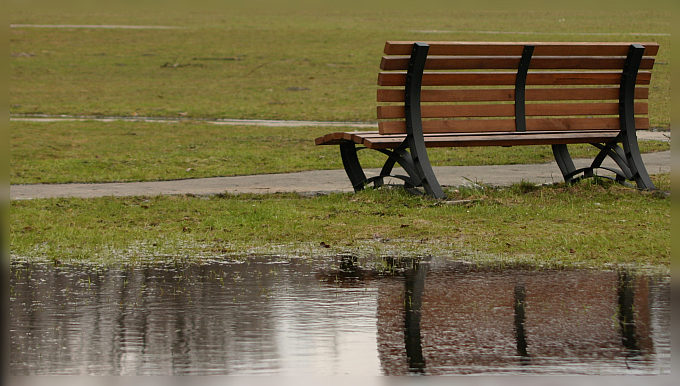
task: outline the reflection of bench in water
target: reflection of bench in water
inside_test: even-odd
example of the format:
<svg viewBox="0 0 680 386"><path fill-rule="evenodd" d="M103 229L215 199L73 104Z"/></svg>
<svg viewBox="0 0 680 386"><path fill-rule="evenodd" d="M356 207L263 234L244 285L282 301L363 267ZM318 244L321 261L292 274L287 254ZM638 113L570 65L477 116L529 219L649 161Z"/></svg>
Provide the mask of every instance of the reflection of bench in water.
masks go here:
<svg viewBox="0 0 680 386"><path fill-rule="evenodd" d="M252 256L243 261L116 268L107 269L27 263L13 264L10 279L10 371L16 375L40 373L144 374L251 374L255 372L300 372L324 374L405 374L412 370L433 374L496 371L568 372L583 371L593 375L604 372L657 374L670 372L670 295L668 278L655 279L589 271L497 271L434 261L426 264L365 262L350 257L337 261L319 257L319 266L301 258L285 259Z"/></svg>
<svg viewBox="0 0 680 386"><path fill-rule="evenodd" d="M421 263L402 270L404 281L384 280L378 284L378 348L382 367L385 374L396 375L409 372L446 373L468 373L511 370L526 365L546 367L562 365L569 361L588 362L620 360L653 352L650 330L650 315L647 278L638 279L624 272L560 271L488 271L462 265L454 270L428 270L429 264ZM346 268L342 270L345 278L364 276L362 272Z"/></svg>

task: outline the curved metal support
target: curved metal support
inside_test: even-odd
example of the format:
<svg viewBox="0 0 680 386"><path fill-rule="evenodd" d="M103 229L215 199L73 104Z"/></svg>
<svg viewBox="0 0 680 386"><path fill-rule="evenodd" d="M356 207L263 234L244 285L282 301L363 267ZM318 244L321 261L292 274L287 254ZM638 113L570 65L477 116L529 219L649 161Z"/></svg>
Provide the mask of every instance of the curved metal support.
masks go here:
<svg viewBox="0 0 680 386"><path fill-rule="evenodd" d="M596 157L591 165L592 168L601 168L601 164L606 157L608 156L618 165L621 170L621 174L627 179L632 180L633 176L631 171L627 164L625 159L625 155L622 149L615 142L611 142L611 143L604 145L596 143L591 144L601 150Z"/></svg>
<svg viewBox="0 0 680 386"><path fill-rule="evenodd" d="M438 199L443 198L444 194L442 189L433 172L425 146L422 124L420 102L420 94L422 83L422 78L428 51L430 46L424 43L416 42L413 46L412 53L408 65L405 86L405 108L406 128L407 134L406 141L409 147L414 166L421 180L426 193Z"/></svg>
<svg viewBox="0 0 680 386"><path fill-rule="evenodd" d="M626 160L633 178L640 189L647 189L652 190L656 189L649 176L642 160L637 141L636 132L634 110L634 98L635 88L638 71L645 47L638 44L631 44L624 66L621 78L619 100L619 114L621 130L619 137L622 142Z"/></svg>
<svg viewBox="0 0 680 386"><path fill-rule="evenodd" d="M404 169L411 179L413 186L421 186L422 182L414 164L414 162L410 154L404 149L400 147L392 151L384 149L375 149L389 157L388 161L384 165L380 175L384 177L389 176L396 161L399 165Z"/></svg>
<svg viewBox="0 0 680 386"><path fill-rule="evenodd" d="M635 188L635 186L629 183L625 180L619 179L619 176L615 177L597 175L596 178L601 179L607 179L620 184L626 187L633 188ZM571 182L572 184L586 178L586 177L582 176L574 178Z"/></svg>
<svg viewBox="0 0 680 386"><path fill-rule="evenodd" d="M347 141L340 143L340 148L341 156L344 168L351 182L355 192L363 190L367 180L357 156L357 151L355 143Z"/></svg>
<svg viewBox="0 0 680 386"><path fill-rule="evenodd" d="M606 167L599 167L599 169L603 169L612 172L616 175L616 178L611 178L607 176L601 176L594 173L595 168L591 167L587 167L583 168L577 169L565 177L565 181L568 177L569 183L573 183L585 178L589 178L594 177L611 179L622 184L626 181L626 177L618 170ZM582 176L577 177L575 176L583 172Z"/></svg>
<svg viewBox="0 0 680 386"><path fill-rule="evenodd" d="M384 177L390 176L395 164L396 164L396 160L392 157L388 157L381 170L379 175L368 180L373 180L374 184L376 188L384 184Z"/></svg>
<svg viewBox="0 0 680 386"><path fill-rule="evenodd" d="M399 179L403 181L406 188L418 187L422 185L422 181L420 178L410 154L406 149L406 142L393 150L383 149L375 149L388 157L379 175L367 179L357 155L358 151L366 148L357 148L355 143L349 141L345 141L340 144L340 148L343 165L353 187L355 192L363 190L366 185L373 183L376 188L382 186L384 177L391 177ZM399 164L409 176L397 175L392 175L391 173L395 164Z"/></svg>
<svg viewBox="0 0 680 386"><path fill-rule="evenodd" d="M566 183L574 183L585 178L598 177L611 179L624 185L626 180L631 180L632 176L626 162L621 153L622 151L615 142L606 144L592 143L592 145L600 149L600 151L591 164L591 166L577 169L574 165L568 150L567 145L552 145L553 153ZM611 157L622 170L617 170L612 168L601 166L603 161L607 156ZM614 173L617 176L613 179L606 176L597 176L594 172L595 169L603 169ZM582 175L577 177L580 173Z"/></svg>
<svg viewBox="0 0 680 386"><path fill-rule="evenodd" d="M558 144L556 145L552 145L552 151L559 168L562 173L564 177L565 183L571 183L571 181L573 174L576 169L574 165L568 149L566 144Z"/></svg>
<svg viewBox="0 0 680 386"><path fill-rule="evenodd" d="M390 177L399 179L404 181L404 187L409 188L415 187L417 185L413 185L413 180L408 176L403 176L400 174L392 174L388 176L378 176L372 177L366 180L366 184L373 183L376 188L383 186L384 184L382 180L386 177Z"/></svg>
<svg viewBox="0 0 680 386"><path fill-rule="evenodd" d="M515 84L515 129L519 132L526 132L525 98L526 81L531 60L535 46L531 45L525 45L519 64Z"/></svg>
<svg viewBox="0 0 680 386"><path fill-rule="evenodd" d="M386 177L392 174L392 170L397 162L397 159L390 154L383 152L383 154L387 154L388 157L387 160L380 171L380 177ZM406 142L404 141L394 150L401 150L406 148ZM375 181L375 188L382 186L383 182L383 178Z"/></svg>

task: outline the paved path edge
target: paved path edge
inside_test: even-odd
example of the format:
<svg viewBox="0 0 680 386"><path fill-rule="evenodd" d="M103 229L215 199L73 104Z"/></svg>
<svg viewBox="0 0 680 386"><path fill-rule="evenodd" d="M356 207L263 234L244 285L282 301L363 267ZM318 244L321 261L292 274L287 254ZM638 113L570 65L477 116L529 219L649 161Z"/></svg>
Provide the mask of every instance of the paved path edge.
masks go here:
<svg viewBox="0 0 680 386"><path fill-rule="evenodd" d="M352 189L344 170L313 170L294 173L270 174L163 181L112 183L31 184L10 186L10 200L68 197L89 198L111 196L142 196L190 194L199 195L257 193L263 194L270 193L293 192L303 194L316 194L336 192L351 192ZM499 186L506 186L523 181L541 184L563 182L562 176L555 162L539 164L494 165L474 166L452 166L434 167L435 174L442 185L449 186L460 186L481 183ZM671 169L671 151L642 154L649 174L669 173ZM576 159L575 163L577 167L587 166L590 160L586 159ZM367 169L367 175L377 174L380 169Z"/></svg>

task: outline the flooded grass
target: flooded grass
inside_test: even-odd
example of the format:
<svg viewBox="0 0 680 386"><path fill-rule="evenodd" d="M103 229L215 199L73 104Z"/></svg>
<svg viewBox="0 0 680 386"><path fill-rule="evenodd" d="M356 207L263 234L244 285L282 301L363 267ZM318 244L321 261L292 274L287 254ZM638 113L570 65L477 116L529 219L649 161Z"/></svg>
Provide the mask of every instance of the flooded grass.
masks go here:
<svg viewBox="0 0 680 386"><path fill-rule="evenodd" d="M602 375L670 374L670 276L631 270L543 270L510 265L502 269L439 259L369 259L346 255L332 258L312 256L299 257L259 256L201 263L151 263L134 267L95 267L14 262L10 268L9 375L305 375L579 374Z"/></svg>
<svg viewBox="0 0 680 386"><path fill-rule="evenodd" d="M520 262L543 266L601 267L615 265L651 266L667 270L670 266L670 199L666 194L643 192L604 182L587 181L573 186L558 185L527 188L526 184L504 189L485 187L450 189L451 200L467 200L465 205L453 205L406 193L401 188L364 191L358 194L335 194L305 198L294 194L220 196L198 197L190 196L77 199L46 199L10 202L10 251L15 258L124 264L182 258L190 261L256 253L273 253L306 255L346 253L369 256L447 256L454 260L489 261L502 264ZM670 189L669 175L653 177L660 189Z"/></svg>

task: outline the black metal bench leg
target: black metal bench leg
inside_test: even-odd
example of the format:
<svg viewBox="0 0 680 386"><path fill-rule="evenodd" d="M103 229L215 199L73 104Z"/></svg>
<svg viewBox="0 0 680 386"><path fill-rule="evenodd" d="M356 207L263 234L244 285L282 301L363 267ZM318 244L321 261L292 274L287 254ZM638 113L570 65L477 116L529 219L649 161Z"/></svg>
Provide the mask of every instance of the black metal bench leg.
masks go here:
<svg viewBox="0 0 680 386"><path fill-rule="evenodd" d="M557 164L564 177L565 183L572 183L573 175L576 170L568 149L566 144L558 144L556 145L552 145L552 150Z"/></svg>
<svg viewBox="0 0 680 386"><path fill-rule="evenodd" d="M423 133L420 99L420 95L422 83L422 78L429 46L423 43L414 43L411 56L409 62L405 85L405 115L407 136L406 141L408 145L415 169L422 181L422 185L427 194L437 199L445 198L445 195L432 169L427 152Z"/></svg>
<svg viewBox="0 0 680 386"><path fill-rule="evenodd" d="M367 181L367 179L358 159L357 154L357 150L355 144L351 142L344 142L340 144L340 149L343 165L348 176L351 182L355 192L363 190Z"/></svg>
<svg viewBox="0 0 680 386"><path fill-rule="evenodd" d="M655 190L656 188L649 176L642 160L636 137L624 132L622 136L624 154L627 162L627 165L632 175L632 179L636 182L638 188L640 189Z"/></svg>
<svg viewBox="0 0 680 386"><path fill-rule="evenodd" d="M637 141L635 121L634 104L634 99L637 75L640 64L645 48L644 46L637 44L632 44L629 48L628 55L625 62L621 78L619 101L619 112L621 131L619 137L622 142L624 152L629 169L632 174L632 178L640 189L647 189L651 190L656 189L649 176L642 160Z"/></svg>

